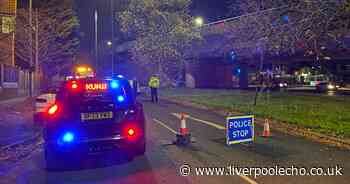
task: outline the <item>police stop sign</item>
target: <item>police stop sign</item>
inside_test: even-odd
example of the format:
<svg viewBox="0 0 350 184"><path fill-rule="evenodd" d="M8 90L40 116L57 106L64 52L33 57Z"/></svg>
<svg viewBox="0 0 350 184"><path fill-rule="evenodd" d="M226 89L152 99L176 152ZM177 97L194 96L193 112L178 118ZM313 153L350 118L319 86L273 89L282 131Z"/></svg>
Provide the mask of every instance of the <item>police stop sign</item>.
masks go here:
<svg viewBox="0 0 350 184"><path fill-rule="evenodd" d="M226 131L226 141L228 145L246 142L250 142L254 140L254 116L238 116L234 117L229 117L227 118Z"/></svg>

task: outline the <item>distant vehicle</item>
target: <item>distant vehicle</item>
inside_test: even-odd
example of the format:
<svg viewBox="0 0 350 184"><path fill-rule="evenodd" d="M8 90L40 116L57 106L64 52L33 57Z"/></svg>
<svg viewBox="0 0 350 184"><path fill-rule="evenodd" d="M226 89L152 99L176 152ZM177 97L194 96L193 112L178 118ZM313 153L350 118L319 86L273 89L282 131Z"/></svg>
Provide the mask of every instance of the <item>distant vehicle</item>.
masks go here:
<svg viewBox="0 0 350 184"><path fill-rule="evenodd" d="M339 89L340 86L333 82L320 82L322 83L318 83L316 86L316 90L319 92L335 91Z"/></svg>
<svg viewBox="0 0 350 184"><path fill-rule="evenodd" d="M330 80L328 76L324 75L320 74L322 75L313 75L308 77L306 82L309 82L309 85L313 87L316 87L318 84L323 83L329 82L329 80Z"/></svg>
<svg viewBox="0 0 350 184"><path fill-rule="evenodd" d="M140 89L140 85L138 81L136 80L129 80L129 83L132 88L133 88L134 92L135 95L139 95L141 93Z"/></svg>
<svg viewBox="0 0 350 184"><path fill-rule="evenodd" d="M44 120L45 114L50 106L54 104L55 103L57 90L54 88L53 88L46 90L44 93L36 97L35 102L34 109L33 120L35 125L42 125L42 124Z"/></svg>
<svg viewBox="0 0 350 184"><path fill-rule="evenodd" d="M288 86L288 80L285 78L281 77L277 77L275 76L272 82L272 88L275 89L284 89L288 88L289 84Z"/></svg>
<svg viewBox="0 0 350 184"><path fill-rule="evenodd" d="M276 81L278 82L274 83L274 88L281 89L287 88L288 87L288 83L284 81Z"/></svg>
<svg viewBox="0 0 350 184"><path fill-rule="evenodd" d="M142 156L145 152L145 119L142 104L136 101L134 94L128 80L121 78L107 80L94 78L86 78L84 79L71 79L64 82L56 96L56 102L47 111L44 126L44 143L45 157L47 168L50 169L65 167L64 163L74 163L78 162L82 159L98 156L112 155L110 158L117 158L120 154L131 159L137 156Z"/></svg>
<svg viewBox="0 0 350 184"><path fill-rule="evenodd" d="M146 94L144 95L150 94L150 90L148 86L140 86L139 88L140 94Z"/></svg>

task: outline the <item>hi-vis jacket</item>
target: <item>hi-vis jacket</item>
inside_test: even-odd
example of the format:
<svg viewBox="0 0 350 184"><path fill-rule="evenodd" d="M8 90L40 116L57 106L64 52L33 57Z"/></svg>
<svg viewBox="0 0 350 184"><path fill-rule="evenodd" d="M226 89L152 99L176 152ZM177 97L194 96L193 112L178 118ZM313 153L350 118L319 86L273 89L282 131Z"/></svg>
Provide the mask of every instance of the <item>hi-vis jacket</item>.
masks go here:
<svg viewBox="0 0 350 184"><path fill-rule="evenodd" d="M148 83L149 87L154 88L159 88L160 85L160 81L158 77L151 77L149 81L149 85Z"/></svg>

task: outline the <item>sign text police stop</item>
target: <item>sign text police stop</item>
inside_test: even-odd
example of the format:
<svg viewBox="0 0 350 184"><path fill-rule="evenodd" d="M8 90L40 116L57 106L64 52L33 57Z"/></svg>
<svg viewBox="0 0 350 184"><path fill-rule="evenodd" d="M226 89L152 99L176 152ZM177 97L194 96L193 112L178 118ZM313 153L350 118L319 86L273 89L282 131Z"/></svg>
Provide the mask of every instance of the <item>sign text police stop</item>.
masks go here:
<svg viewBox="0 0 350 184"><path fill-rule="evenodd" d="M245 142L249 142L254 140L254 116L238 116L236 117L228 117L227 119L226 132L226 141L228 145L233 144Z"/></svg>

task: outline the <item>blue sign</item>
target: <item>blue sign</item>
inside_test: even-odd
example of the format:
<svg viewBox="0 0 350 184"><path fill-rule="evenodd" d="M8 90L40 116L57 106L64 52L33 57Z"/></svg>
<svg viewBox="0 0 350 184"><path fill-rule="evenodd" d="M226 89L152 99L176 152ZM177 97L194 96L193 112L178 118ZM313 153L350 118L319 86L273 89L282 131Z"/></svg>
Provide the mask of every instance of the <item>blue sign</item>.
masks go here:
<svg viewBox="0 0 350 184"><path fill-rule="evenodd" d="M226 141L228 145L246 142L250 142L254 140L254 116L240 116L236 117L229 117L227 118L226 131Z"/></svg>

